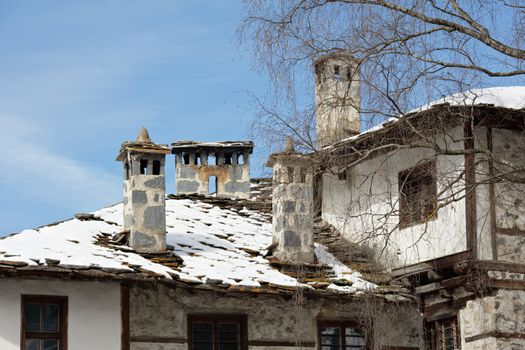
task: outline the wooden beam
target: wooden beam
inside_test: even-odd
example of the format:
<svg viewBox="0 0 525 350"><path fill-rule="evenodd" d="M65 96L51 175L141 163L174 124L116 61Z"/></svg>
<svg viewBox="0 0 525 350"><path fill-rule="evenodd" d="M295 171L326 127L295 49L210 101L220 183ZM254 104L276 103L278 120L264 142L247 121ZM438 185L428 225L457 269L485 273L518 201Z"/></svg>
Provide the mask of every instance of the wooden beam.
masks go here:
<svg viewBox="0 0 525 350"><path fill-rule="evenodd" d="M121 306L121 349L124 350L130 350L130 323L129 310L130 312L129 303L129 285L122 283L120 287L120 294L121 298L120 302Z"/></svg>
<svg viewBox="0 0 525 350"><path fill-rule="evenodd" d="M488 332L465 338L465 343L473 342L479 340L490 338L517 339L525 339L525 333L512 332L498 332L494 331L492 332Z"/></svg>
<svg viewBox="0 0 525 350"><path fill-rule="evenodd" d="M406 275L412 275L430 271L431 270L439 270L450 267L460 262L466 262L470 260L472 256L471 251L464 251L458 253L419 263L399 268L393 269L392 273L394 277L398 277Z"/></svg>
<svg viewBox="0 0 525 350"><path fill-rule="evenodd" d="M477 187L476 184L475 161L475 153L465 153L464 157L465 175L465 203L467 246L472 252L472 256L475 260L477 257L477 210L476 191ZM474 140L472 126L469 119L464 124L464 150L474 150Z"/></svg>
<svg viewBox="0 0 525 350"><path fill-rule="evenodd" d="M135 343L154 343L175 344L182 344L187 343L187 339L183 338L173 337L149 336L131 336L130 338L130 342Z"/></svg>
<svg viewBox="0 0 525 350"><path fill-rule="evenodd" d="M467 278L465 275L456 277L437 282L435 282L428 284L415 288L416 294L423 294L428 293L442 289L452 288L458 286L463 285Z"/></svg>
<svg viewBox="0 0 525 350"><path fill-rule="evenodd" d="M515 229L510 229L496 228L497 235L498 234L508 235L515 236L525 236L525 230Z"/></svg>
<svg viewBox="0 0 525 350"><path fill-rule="evenodd" d="M248 346L275 347L315 347L317 343L310 341L305 342L299 341L283 341L263 340L252 340L248 341Z"/></svg>

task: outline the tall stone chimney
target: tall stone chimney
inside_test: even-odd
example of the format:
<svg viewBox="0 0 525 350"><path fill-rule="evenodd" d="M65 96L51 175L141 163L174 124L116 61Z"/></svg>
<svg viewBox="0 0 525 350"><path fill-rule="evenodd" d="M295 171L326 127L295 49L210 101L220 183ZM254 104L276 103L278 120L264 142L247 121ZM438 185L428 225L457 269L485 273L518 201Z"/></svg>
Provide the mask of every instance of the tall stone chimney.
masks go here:
<svg viewBox="0 0 525 350"><path fill-rule="evenodd" d="M127 141L122 144L117 160L124 163L124 230L129 232L129 246L139 252L156 253L166 251L166 223L165 200L165 155L170 153L170 149L165 145L156 144L152 142L146 129L142 127L135 142Z"/></svg>
<svg viewBox="0 0 525 350"><path fill-rule="evenodd" d="M359 133L360 131L360 119L359 110L360 106L359 75L359 68L357 60L348 53L339 52L320 57L315 63L316 83L316 119L317 147L321 148Z"/></svg>
<svg viewBox="0 0 525 350"><path fill-rule="evenodd" d="M267 163L273 170L273 191L272 195L273 231L273 243L275 247L274 256L280 260L298 264L315 262L313 231L314 208L313 203L313 169L311 157L296 152L291 139L287 140L285 151L271 155Z"/></svg>

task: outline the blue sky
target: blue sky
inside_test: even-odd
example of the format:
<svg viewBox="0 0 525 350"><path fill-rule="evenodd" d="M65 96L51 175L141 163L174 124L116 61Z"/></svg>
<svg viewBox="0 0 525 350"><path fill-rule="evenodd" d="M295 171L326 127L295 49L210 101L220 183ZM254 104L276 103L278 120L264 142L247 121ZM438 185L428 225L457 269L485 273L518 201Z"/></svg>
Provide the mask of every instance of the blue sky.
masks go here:
<svg viewBox="0 0 525 350"><path fill-rule="evenodd" d="M250 115L248 98L243 90L259 93L264 90L265 80L252 69L250 54L236 46L236 32L241 16L241 1L104 0L76 1L63 0L43 1L8 0L0 2L0 196L0 235L34 227L70 217L76 212L89 211L120 201L122 184L121 165L114 160L121 142L135 137L140 126L147 126L154 141L161 143L190 139L207 140L246 139ZM168 193L174 189L173 160L170 156L168 169ZM252 176L260 173L261 167L252 169Z"/></svg>

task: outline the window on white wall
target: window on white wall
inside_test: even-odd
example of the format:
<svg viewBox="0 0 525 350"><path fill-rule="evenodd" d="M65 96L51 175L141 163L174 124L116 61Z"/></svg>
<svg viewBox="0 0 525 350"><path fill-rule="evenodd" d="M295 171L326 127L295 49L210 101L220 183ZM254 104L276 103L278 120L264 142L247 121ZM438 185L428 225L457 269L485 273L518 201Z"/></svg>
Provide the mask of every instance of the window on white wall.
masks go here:
<svg viewBox="0 0 525 350"><path fill-rule="evenodd" d="M67 297L55 296L29 295L23 295L22 300L21 349L26 350L67 350L67 307L68 301Z"/></svg>
<svg viewBox="0 0 525 350"><path fill-rule="evenodd" d="M437 195L436 172L436 165L434 161L429 161L399 173L398 179L399 183L399 215L400 219L399 224L400 228L405 228L414 225L426 222L437 217Z"/></svg>
<svg viewBox="0 0 525 350"><path fill-rule="evenodd" d="M426 341L428 349L433 350L457 350L461 349L461 346L458 321L456 316L426 323L425 332Z"/></svg>

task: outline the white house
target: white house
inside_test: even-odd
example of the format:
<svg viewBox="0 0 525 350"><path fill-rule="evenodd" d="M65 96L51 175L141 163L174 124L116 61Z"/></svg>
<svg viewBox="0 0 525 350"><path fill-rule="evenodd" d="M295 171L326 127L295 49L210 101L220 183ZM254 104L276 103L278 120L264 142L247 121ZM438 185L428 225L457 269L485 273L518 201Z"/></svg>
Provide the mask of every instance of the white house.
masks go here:
<svg viewBox="0 0 525 350"><path fill-rule="evenodd" d="M321 183L322 218L337 228L346 239L363 245L374 251L375 258L399 280L411 286L420 303L426 323L426 346L431 349L525 349L525 260L525 87L506 87L475 90L457 94L423 107L399 118L393 118L369 131L358 133L359 114L354 111L358 106L358 92L343 92L354 87L351 75L341 76L339 72L355 70L355 60L341 53L321 60L317 67L318 84L335 86L339 109L318 110L318 123L328 119L335 125L353 125L358 128L342 134L331 134L331 128L317 128L321 140L330 139L331 143L321 145L320 152L326 160ZM337 118L357 118L352 122L338 123ZM319 115L320 111L330 116Z"/></svg>
<svg viewBox="0 0 525 350"><path fill-rule="evenodd" d="M348 55L340 53L320 58L316 63L318 152L306 155L296 152L290 141L283 152L271 155L267 165L273 168L273 180L249 179L251 142L175 142L170 146L153 143L144 128L135 141L123 143L117 158L124 167L124 202L87 214L77 214L73 219L29 230L0 239L0 349L55 350L76 349L133 349L246 350L313 348L325 350L375 349L525 349L525 273L522 248L525 241L524 167L525 88L497 88L457 95L387 122L371 130L360 133L358 63ZM170 152L176 156L177 194L165 196L165 159Z"/></svg>

